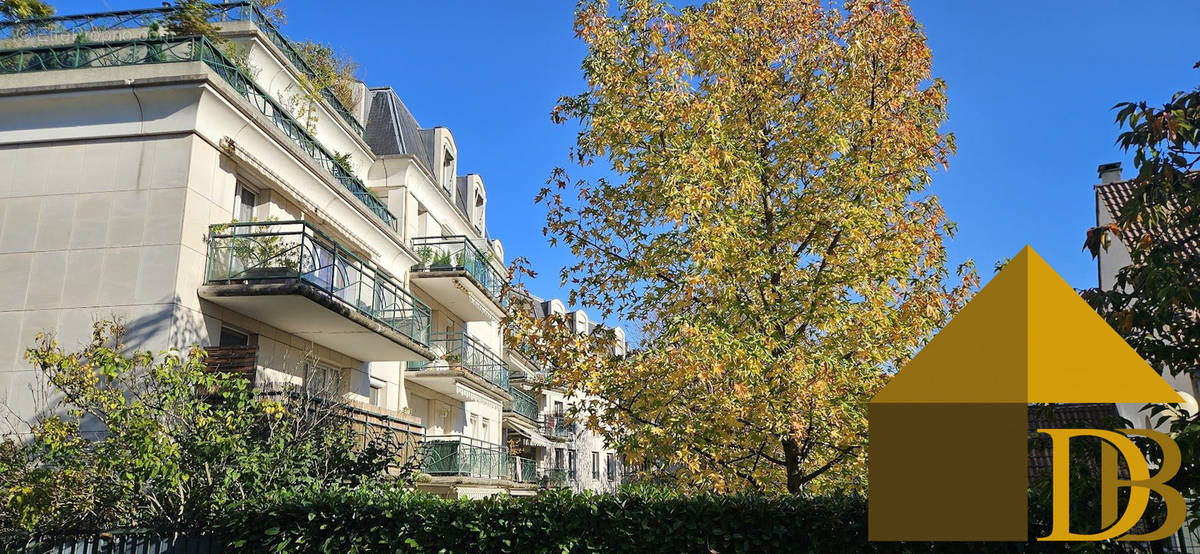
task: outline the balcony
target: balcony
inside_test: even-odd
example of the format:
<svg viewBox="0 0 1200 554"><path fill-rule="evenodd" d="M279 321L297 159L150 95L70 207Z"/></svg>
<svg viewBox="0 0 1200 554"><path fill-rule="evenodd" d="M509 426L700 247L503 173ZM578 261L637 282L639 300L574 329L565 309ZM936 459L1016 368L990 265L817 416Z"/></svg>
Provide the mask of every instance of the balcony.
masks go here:
<svg viewBox="0 0 1200 554"><path fill-rule="evenodd" d="M510 456L510 461L512 469L510 480L520 483L540 483L540 476L537 470L535 460L528 458L514 456Z"/></svg>
<svg viewBox="0 0 1200 554"><path fill-rule="evenodd" d="M403 289L393 277L362 260L312 226L302 221L246 223L211 226L210 231L206 284L198 290L201 297L285 331L364 361L424 361L434 358L429 346L430 309Z"/></svg>
<svg viewBox="0 0 1200 554"><path fill-rule="evenodd" d="M491 253L485 253L476 247L467 236L419 237L412 240L412 247L418 254L419 263L414 267L411 275L413 284L425 291L438 302L467 321L494 321L503 317L504 311L501 294L506 281L503 275L493 268Z"/></svg>
<svg viewBox="0 0 1200 554"><path fill-rule="evenodd" d="M554 414L545 416L543 420L539 422L539 429L543 435L552 439L560 441L569 441L573 439L577 431L577 424L569 422L564 414Z"/></svg>
<svg viewBox="0 0 1200 554"><path fill-rule="evenodd" d="M565 487L575 479L574 472L563 468L554 467L552 468L543 468L540 470L539 481L542 486L547 488L556 487Z"/></svg>
<svg viewBox="0 0 1200 554"><path fill-rule="evenodd" d="M0 22L0 42L36 41L39 45L72 44L81 35L108 40L121 40L130 38L134 34L145 37L151 25L165 26L165 19L176 9L172 7L154 8L35 18ZM316 73L291 42L279 31L253 2L243 0L224 3L212 3L208 21L214 23L245 21L254 23L266 37L296 69L310 78L317 78ZM320 91L323 99L360 138L366 130L352 112L326 87Z"/></svg>
<svg viewBox="0 0 1200 554"><path fill-rule="evenodd" d="M511 413L525 418L531 422L536 422L538 414L538 403L533 397L519 387L515 386L510 386L509 391L513 398L511 405L505 408L505 414Z"/></svg>
<svg viewBox="0 0 1200 554"><path fill-rule="evenodd" d="M463 332L433 334L430 343L432 350L443 353L435 360L430 362L409 362L407 379L457 399L469 400L472 390L461 390L463 377L489 390L500 402L510 401L508 372L504 363L484 345Z"/></svg>
<svg viewBox="0 0 1200 554"><path fill-rule="evenodd" d="M398 220L375 195L324 146L320 143L284 108L249 77L244 74L212 43L203 37L184 37L147 40L131 40L0 50L0 75L41 71L187 62L203 62L316 163L323 168L386 226L394 231L398 229ZM41 24L33 20L22 20L21 25Z"/></svg>
<svg viewBox="0 0 1200 554"><path fill-rule="evenodd" d="M477 439L461 436L431 436L424 439L422 446L422 471L434 477L467 477L485 479L508 480L514 469L509 455L503 446Z"/></svg>

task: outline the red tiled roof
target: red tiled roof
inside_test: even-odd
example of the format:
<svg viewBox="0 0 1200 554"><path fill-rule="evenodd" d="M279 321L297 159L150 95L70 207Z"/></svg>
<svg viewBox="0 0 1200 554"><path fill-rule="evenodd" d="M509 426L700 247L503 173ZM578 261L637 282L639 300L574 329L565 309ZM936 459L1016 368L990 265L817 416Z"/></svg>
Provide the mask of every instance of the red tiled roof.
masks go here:
<svg viewBox="0 0 1200 554"><path fill-rule="evenodd" d="M1200 256L1200 229L1195 228L1185 229L1174 228L1168 229L1158 229L1139 223L1133 223L1126 228L1121 236L1114 237L1128 245L1127 241L1136 241L1147 235L1152 235L1182 246L1182 254L1189 256ZM1096 185L1096 193L1108 212L1115 219L1119 219L1124 206L1132 199L1136 190L1136 184L1131 180Z"/></svg>

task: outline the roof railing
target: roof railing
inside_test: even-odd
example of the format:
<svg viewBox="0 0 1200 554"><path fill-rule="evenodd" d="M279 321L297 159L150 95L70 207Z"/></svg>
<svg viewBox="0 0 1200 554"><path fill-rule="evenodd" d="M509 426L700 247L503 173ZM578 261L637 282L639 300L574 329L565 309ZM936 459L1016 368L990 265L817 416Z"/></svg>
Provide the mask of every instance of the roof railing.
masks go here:
<svg viewBox="0 0 1200 554"><path fill-rule="evenodd" d="M155 39L142 39L0 50L0 74L54 70L202 61L206 64L304 151L391 229L398 230L398 219L343 163L318 141L284 108L250 77L246 75L215 45L204 37L193 36Z"/></svg>
<svg viewBox="0 0 1200 554"><path fill-rule="evenodd" d="M175 11L174 7L152 8L33 18L0 22L0 39L28 39L41 38L65 44L74 42L80 34L97 33L147 28L156 23L162 25L168 15ZM253 1L241 0L224 3L211 3L213 10L207 21L214 23L233 21L248 21L254 23L263 33L282 53L295 68L311 78L316 78L316 72L290 40L285 37ZM320 90L321 96L351 129L361 137L366 133L364 127L342 101L326 87ZM120 39L146 38L129 36Z"/></svg>

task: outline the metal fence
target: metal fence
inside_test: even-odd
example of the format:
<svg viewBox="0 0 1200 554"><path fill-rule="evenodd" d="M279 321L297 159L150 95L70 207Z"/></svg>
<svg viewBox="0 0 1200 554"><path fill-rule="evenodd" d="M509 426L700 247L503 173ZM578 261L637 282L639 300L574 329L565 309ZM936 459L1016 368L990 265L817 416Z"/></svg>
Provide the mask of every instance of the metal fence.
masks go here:
<svg viewBox="0 0 1200 554"><path fill-rule="evenodd" d="M195 61L202 61L216 73L345 188L393 230L398 230L398 220L387 208L342 162L320 143L284 108L251 78L243 73L220 49L203 36L178 38L146 39L0 50L0 73L19 73L52 70L135 65Z"/></svg>
<svg viewBox="0 0 1200 554"><path fill-rule="evenodd" d="M128 39L150 38L143 30L154 26L165 27L165 20L177 9L173 7L99 12L86 14L31 18L0 22L0 40L11 39L27 41L34 40L42 45L69 44L88 34L109 34L119 31L137 32L140 36L122 37ZM254 23L295 68L311 78L316 78L316 73L297 49L292 41L286 38L254 3L249 0L212 4L208 22L246 21ZM361 137L365 131L363 125L352 115L352 111L334 94L327 88L322 88L321 94L335 112Z"/></svg>
<svg viewBox="0 0 1200 554"><path fill-rule="evenodd" d="M208 283L300 279L332 298L352 307L361 313L423 345L430 344L430 308L406 291L393 277L359 258L306 222L305 221L241 223L210 226L210 233L207 278Z"/></svg>
<svg viewBox="0 0 1200 554"><path fill-rule="evenodd" d="M432 272L443 271L464 271L477 281L490 297L498 303L503 303L501 296L505 281L504 276L492 266L492 256L476 247L468 237L461 235L436 237L417 237L412 240L412 244L418 255L420 264L415 270Z"/></svg>
<svg viewBox="0 0 1200 554"><path fill-rule="evenodd" d="M46 537L34 540L21 547L0 549L4 554L216 554L224 551L223 542L214 536L154 532L150 531L131 531L127 532L105 532L67 536Z"/></svg>
<svg viewBox="0 0 1200 554"><path fill-rule="evenodd" d="M451 333L433 333L429 345L441 348L445 353L443 358L449 368L466 370L505 390L509 390L509 381L507 368L503 361L490 351L481 343L477 341L464 332L455 332ZM433 362L408 362L408 369L419 371L434 368Z"/></svg>

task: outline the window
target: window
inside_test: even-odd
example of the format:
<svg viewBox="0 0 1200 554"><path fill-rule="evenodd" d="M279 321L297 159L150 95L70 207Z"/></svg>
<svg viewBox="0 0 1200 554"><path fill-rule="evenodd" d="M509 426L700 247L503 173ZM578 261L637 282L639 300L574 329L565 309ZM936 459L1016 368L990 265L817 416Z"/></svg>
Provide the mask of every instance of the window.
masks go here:
<svg viewBox="0 0 1200 554"><path fill-rule="evenodd" d="M442 174L442 184L445 191L453 196L453 190L455 183L455 177L454 156L448 149L444 151Z"/></svg>
<svg viewBox="0 0 1200 554"><path fill-rule="evenodd" d="M600 453L594 450L591 454L591 475L593 480L600 480Z"/></svg>
<svg viewBox="0 0 1200 554"><path fill-rule="evenodd" d="M483 418L481 426L481 433L480 438L486 440L490 439L490 420L487 418Z"/></svg>
<svg viewBox="0 0 1200 554"><path fill-rule="evenodd" d="M554 465L555 469L563 469L564 461L564 449L560 448L556 448L554 458Z"/></svg>
<svg viewBox="0 0 1200 554"><path fill-rule="evenodd" d="M559 401L555 401L553 404L553 415L556 417L563 417L565 413L564 406L563 402Z"/></svg>
<svg viewBox="0 0 1200 554"><path fill-rule="evenodd" d="M576 475L577 463L577 454L576 450L568 450L568 470L569 474L572 478Z"/></svg>
<svg viewBox="0 0 1200 554"><path fill-rule="evenodd" d="M485 200L483 196L477 192L475 198L473 213L473 223L477 231L482 231L484 226L485 210Z"/></svg>
<svg viewBox="0 0 1200 554"><path fill-rule="evenodd" d="M222 326L220 332L218 346L223 347L249 346L249 335L227 327Z"/></svg>
<svg viewBox="0 0 1200 554"><path fill-rule="evenodd" d="M469 418L469 434L470 436L478 438L479 424L479 416L476 414L471 414Z"/></svg>
<svg viewBox="0 0 1200 554"><path fill-rule="evenodd" d="M244 185L239 183L235 193L234 219L240 222L248 222L255 220L255 209L257 205L257 197L256 193Z"/></svg>
<svg viewBox="0 0 1200 554"><path fill-rule="evenodd" d="M616 461L614 456L611 452L607 455L606 474L608 480L612 481L616 479Z"/></svg>
<svg viewBox="0 0 1200 554"><path fill-rule="evenodd" d="M321 396L335 396L339 393L340 387L339 371L335 369L317 365L307 365L307 372L304 383L306 391L310 394Z"/></svg>
<svg viewBox="0 0 1200 554"><path fill-rule="evenodd" d="M440 433L447 433L449 429L450 425L450 417L449 410L443 407L438 410L438 421L440 428Z"/></svg>

